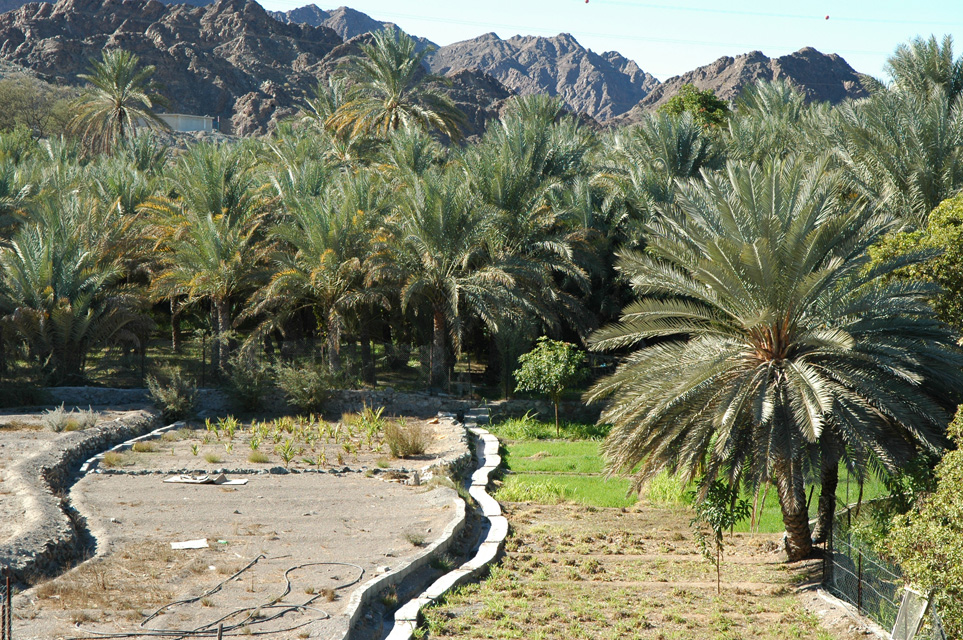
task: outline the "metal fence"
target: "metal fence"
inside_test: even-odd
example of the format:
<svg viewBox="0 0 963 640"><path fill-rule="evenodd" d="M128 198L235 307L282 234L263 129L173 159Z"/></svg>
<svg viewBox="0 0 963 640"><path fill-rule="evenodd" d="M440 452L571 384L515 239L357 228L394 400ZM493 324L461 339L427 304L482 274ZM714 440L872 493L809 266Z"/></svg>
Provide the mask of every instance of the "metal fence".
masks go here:
<svg viewBox="0 0 963 640"><path fill-rule="evenodd" d="M4 578L2 588L0 591L0 640L12 640L12 620L13 616L12 599L13 594L9 570L4 570L3 573Z"/></svg>
<svg viewBox="0 0 963 640"><path fill-rule="evenodd" d="M853 532L852 523L853 514L849 508L836 514L832 535L828 541L824 567L824 584L833 594L856 607L859 613L871 619L887 631L894 630L903 602L905 583L900 567L883 559ZM938 608L934 602L929 606L919 632L912 636L892 636L896 638L910 637L918 640L947 640L938 613Z"/></svg>

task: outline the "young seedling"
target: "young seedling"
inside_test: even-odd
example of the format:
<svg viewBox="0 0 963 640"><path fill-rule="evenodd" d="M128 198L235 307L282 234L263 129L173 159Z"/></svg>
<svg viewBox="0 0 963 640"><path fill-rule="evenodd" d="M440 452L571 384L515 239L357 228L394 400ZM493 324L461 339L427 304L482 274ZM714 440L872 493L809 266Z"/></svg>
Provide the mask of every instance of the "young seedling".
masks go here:
<svg viewBox="0 0 963 640"><path fill-rule="evenodd" d="M701 501L696 501L696 514L690 523L695 529L695 535L701 546L703 555L717 568L717 593L721 593L721 566L724 548L724 532L740 521L750 517L750 507L748 499L738 499L738 490L717 479L712 484ZM709 528L709 534L705 531Z"/></svg>

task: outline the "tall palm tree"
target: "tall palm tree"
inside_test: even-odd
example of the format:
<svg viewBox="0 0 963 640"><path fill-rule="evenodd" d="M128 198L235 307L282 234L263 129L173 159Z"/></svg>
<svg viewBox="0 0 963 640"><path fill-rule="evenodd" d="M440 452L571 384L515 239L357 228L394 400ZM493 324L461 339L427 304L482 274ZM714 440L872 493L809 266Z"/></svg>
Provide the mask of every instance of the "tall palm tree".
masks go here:
<svg viewBox="0 0 963 640"><path fill-rule="evenodd" d="M85 145L92 151L109 153L117 142L131 137L139 125L154 129L165 129L169 127L152 111L159 100L154 85L150 79L156 69L151 65L139 67L139 57L126 50L104 50L101 61L91 60L91 73L79 75L89 84L88 90L77 99L75 106L77 113L71 123L72 130L83 137Z"/></svg>
<svg viewBox="0 0 963 640"><path fill-rule="evenodd" d="M458 172L433 169L406 186L399 195L399 207L388 218L372 259L372 282L397 286L401 309L425 309L431 318L432 334L430 350L430 384L435 387L446 388L449 369L448 345L459 346L462 325L467 315L474 315L493 328L496 323L495 311L509 294L514 284L511 276L492 260L487 248L486 237L490 227L490 218L485 215L485 208L471 192Z"/></svg>
<svg viewBox="0 0 963 640"><path fill-rule="evenodd" d="M436 129L453 140L461 138L460 127L466 118L449 97L438 89L447 82L444 77L427 72L423 63L425 56L432 51L430 47L417 51L417 43L408 35L392 26L372 34L370 42L360 44L362 55L352 58L347 69L348 78L353 84L354 95L329 117L326 124L338 131L349 130L354 135L365 133L385 138L389 133L402 127L420 127L427 130Z"/></svg>
<svg viewBox="0 0 963 640"><path fill-rule="evenodd" d="M873 459L891 471L912 457L917 447L935 450L946 445L945 430L963 387L963 356L950 329L939 322L925 298L932 293L929 285L886 278L899 268L924 257L917 255L868 268L867 248L893 229L894 221L841 197L841 181L822 163L807 166L792 157L759 165L728 164L725 172L679 186L678 211L667 210L651 225L647 253L623 252L619 264L639 299L624 310L621 321L598 332L592 339L595 350L636 348L614 374L598 383L588 394L589 400L609 399L602 419L615 425L602 448L611 472L636 472L636 486L660 469L681 470L687 479L704 472L706 484L723 475L729 482L754 486L775 482L788 536L787 549L790 561L808 556L812 546L804 486L809 450L830 433L844 443L850 455Z"/></svg>
<svg viewBox="0 0 963 640"><path fill-rule="evenodd" d="M271 279L254 297L251 313L258 314L271 310L275 311L265 328L278 326L293 313L309 307L323 323L329 368L334 375L341 372L341 337L346 323L345 315L366 305L387 303L387 298L378 288L367 286L365 261L369 251L371 234L382 222L381 217L387 207L387 194L381 181L368 172L344 174L333 182L320 198L303 197L289 204L286 220L271 232L280 243L274 258Z"/></svg>
<svg viewBox="0 0 963 640"><path fill-rule="evenodd" d="M177 194L175 198L154 198L142 207L149 214L157 261L151 283L152 294L159 299L182 300L185 305L208 301L212 306L216 335L214 363L216 369L227 361L229 345L227 338L234 325L233 305L240 297L251 293L259 284L269 250L261 229L265 218L268 201L255 170L253 158L240 147L231 148L209 144L194 145L170 174L170 185Z"/></svg>

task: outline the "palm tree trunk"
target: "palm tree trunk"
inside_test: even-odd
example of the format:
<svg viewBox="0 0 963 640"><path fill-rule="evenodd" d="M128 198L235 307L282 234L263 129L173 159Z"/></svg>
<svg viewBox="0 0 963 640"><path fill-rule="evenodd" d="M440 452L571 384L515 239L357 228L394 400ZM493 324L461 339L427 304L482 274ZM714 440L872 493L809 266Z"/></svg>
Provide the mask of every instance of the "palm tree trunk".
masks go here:
<svg viewBox="0 0 963 640"><path fill-rule="evenodd" d="M444 311L440 308L436 307L433 311L433 333L431 349L430 382L430 386L438 388L444 388L446 379L446 321Z"/></svg>
<svg viewBox="0 0 963 640"><path fill-rule="evenodd" d="M219 361L215 367L215 371L219 373L228 361L230 354L230 349L227 338L231 330L230 304L228 298L220 298L215 301L215 306L217 318L217 335L216 346L218 350Z"/></svg>
<svg viewBox="0 0 963 640"><path fill-rule="evenodd" d="M817 523L812 536L814 545L825 542L832 528L836 504L836 491L838 483L838 469L843 450L843 446L834 430L826 429L819 440L821 464L821 486L817 512Z"/></svg>
<svg viewBox="0 0 963 640"><path fill-rule="evenodd" d="M174 300L172 298L170 302L171 316L171 331L172 351L175 353L179 353L180 349L180 317Z"/></svg>
<svg viewBox="0 0 963 640"><path fill-rule="evenodd" d="M812 543L802 469L799 461L780 458L775 461L774 466L775 480L786 531L786 550L790 563L809 557L812 551Z"/></svg>
<svg viewBox="0 0 963 640"><path fill-rule="evenodd" d="M329 367L329 371L335 375L341 373L342 365L340 351L341 342L340 327L340 319L336 313L328 314L326 343Z"/></svg>
<svg viewBox="0 0 963 640"><path fill-rule="evenodd" d="M361 354L362 368L362 378L364 382L372 385L376 384L375 366L372 351L369 324L369 314L363 310L361 314L360 325Z"/></svg>

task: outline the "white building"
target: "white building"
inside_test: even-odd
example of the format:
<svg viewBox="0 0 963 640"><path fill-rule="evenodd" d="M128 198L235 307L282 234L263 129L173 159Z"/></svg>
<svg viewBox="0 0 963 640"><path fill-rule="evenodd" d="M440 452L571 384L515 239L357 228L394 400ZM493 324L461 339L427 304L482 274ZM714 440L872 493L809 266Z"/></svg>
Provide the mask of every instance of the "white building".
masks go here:
<svg viewBox="0 0 963 640"><path fill-rule="evenodd" d="M173 131L180 132L211 132L216 130L214 117L187 114L159 113L158 118L166 123Z"/></svg>

